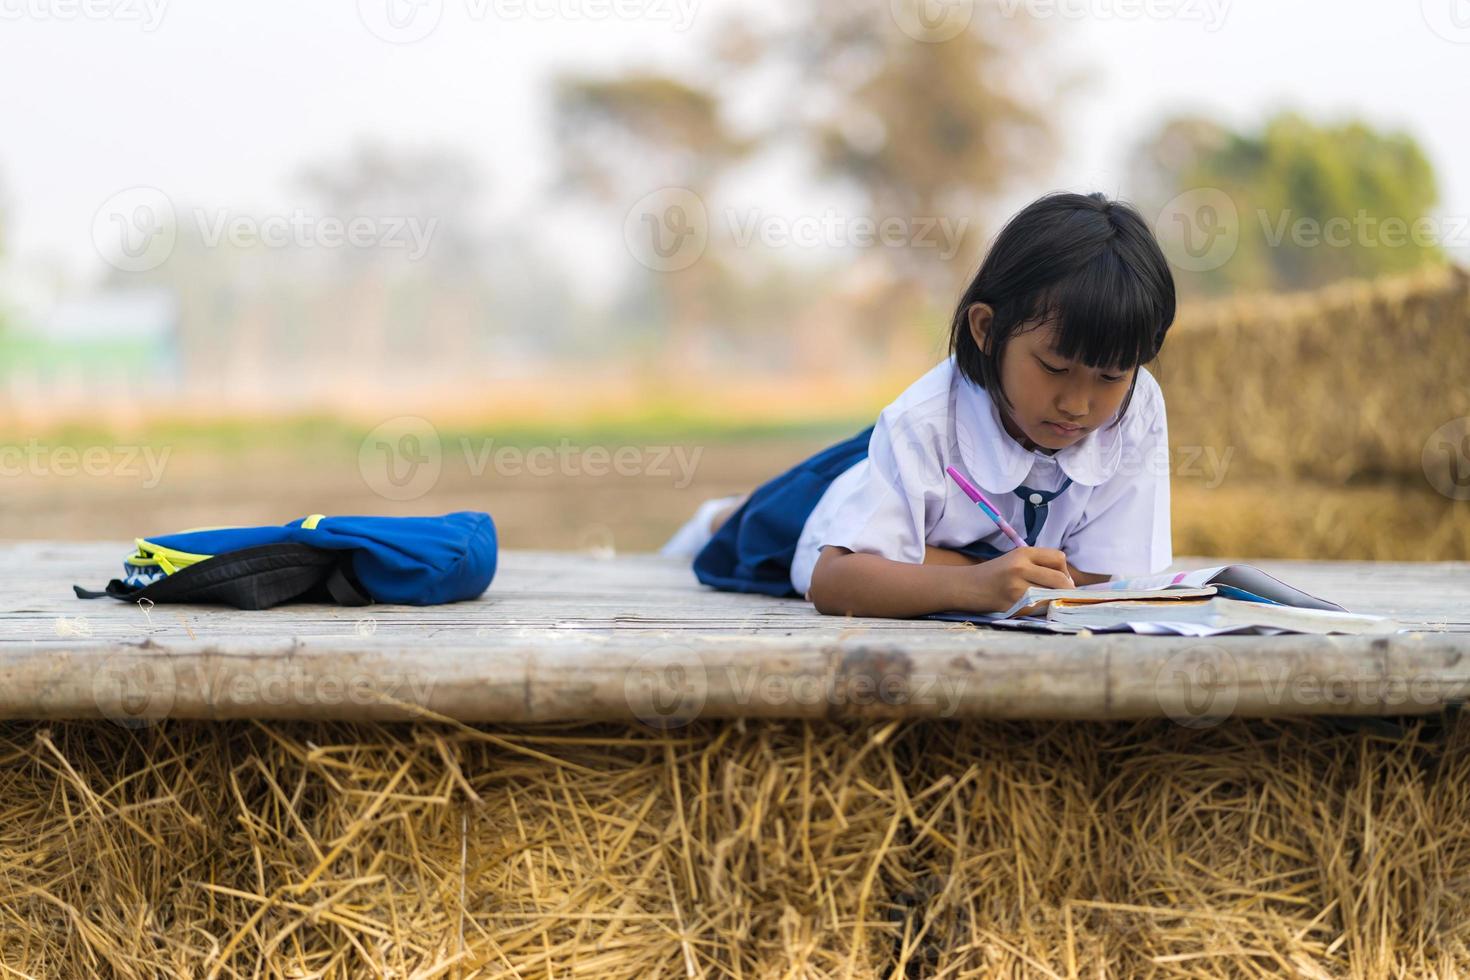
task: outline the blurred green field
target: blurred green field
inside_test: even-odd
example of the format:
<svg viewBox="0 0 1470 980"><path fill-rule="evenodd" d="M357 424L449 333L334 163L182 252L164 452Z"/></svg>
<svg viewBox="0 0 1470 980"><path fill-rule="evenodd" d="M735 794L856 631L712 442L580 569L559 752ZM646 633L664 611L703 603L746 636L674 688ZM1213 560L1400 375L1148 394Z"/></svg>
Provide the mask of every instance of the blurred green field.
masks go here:
<svg viewBox="0 0 1470 980"><path fill-rule="evenodd" d="M0 538L122 539L196 526L277 523L312 513L420 514L479 508L494 515L507 547L631 551L654 550L705 498L747 490L808 455L867 426L878 409L912 379L895 370L894 378L824 394L821 384L802 391L802 422L782 422L782 405L753 395L745 412L670 388L644 404L562 420L423 422L408 417L373 423L318 416L286 419L156 420L125 430L74 423L27 435L13 426L0 445L6 505L0 512ZM1239 301L1186 311L1154 368L1169 404L1176 554L1339 559L1470 560L1470 503L1439 492L1459 459L1432 451L1435 431L1470 415L1470 280L1459 270L1442 269L1374 283L1350 283L1317 293ZM814 404L833 408L824 418Z"/></svg>
<svg viewBox="0 0 1470 980"><path fill-rule="evenodd" d="M411 500L391 500L375 490L359 455L363 434L337 425L264 428L215 438L205 429L174 433L145 443L168 455L156 484L140 457L136 474L8 477L6 507L0 511L0 538L120 539L207 525L277 523L311 513L421 514L480 508L493 514L507 547L633 551L654 550L707 497L740 492L867 423L855 421L778 429L688 432L627 430L572 433L445 434L441 472L431 488ZM1470 558L1470 504L1441 496L1426 485L1325 486L1306 481L1222 477L1205 467L1196 475L1173 478L1175 553L1200 555L1399 560ZM584 455L594 447L637 450L645 474L539 475L492 462L477 474L475 456L456 449L460 439L495 439L494 448L554 446L563 438ZM69 444L79 447L116 445L101 434ZM656 456L667 447L661 471Z"/></svg>

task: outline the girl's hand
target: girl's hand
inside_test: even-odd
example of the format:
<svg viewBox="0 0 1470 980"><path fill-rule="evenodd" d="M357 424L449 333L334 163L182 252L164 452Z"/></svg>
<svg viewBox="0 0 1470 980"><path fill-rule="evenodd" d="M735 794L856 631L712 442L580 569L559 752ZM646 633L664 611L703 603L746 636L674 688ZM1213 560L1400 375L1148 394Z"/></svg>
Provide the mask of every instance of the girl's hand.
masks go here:
<svg viewBox="0 0 1470 980"><path fill-rule="evenodd" d="M1063 552L1057 549L1033 547L1021 547L962 571L969 578L973 599L966 607L985 612L1002 612L1008 609L1023 595L1027 588L1068 589L1075 587Z"/></svg>
<svg viewBox="0 0 1470 980"><path fill-rule="evenodd" d="M1063 552L1056 549L1023 547L974 565L966 556L950 552L955 561L927 561L920 563L891 560L878 555L854 552L831 544L821 549L807 596L821 614L904 618L949 611L1002 612L1010 607L1028 587L1067 588L1072 586ZM940 549L929 549L925 558L932 558Z"/></svg>

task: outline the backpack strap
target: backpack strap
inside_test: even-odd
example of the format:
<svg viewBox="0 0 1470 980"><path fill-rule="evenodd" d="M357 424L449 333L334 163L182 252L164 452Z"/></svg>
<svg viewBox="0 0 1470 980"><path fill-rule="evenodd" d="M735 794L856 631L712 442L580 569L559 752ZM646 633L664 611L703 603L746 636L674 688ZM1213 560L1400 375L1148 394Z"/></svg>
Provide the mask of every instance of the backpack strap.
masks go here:
<svg viewBox="0 0 1470 980"><path fill-rule="evenodd" d="M131 587L114 578L101 593L73 586L78 598L111 597L131 603L145 599L158 603L198 602L224 604L247 610L267 609L288 601L307 599L332 600L344 605L365 605L373 602L347 568L351 554L293 542L282 542L241 549L198 562L143 587Z"/></svg>
<svg viewBox="0 0 1470 980"><path fill-rule="evenodd" d="M350 556L334 565L324 582L324 586L335 602L343 606L364 606L373 604L374 600L367 594L350 570Z"/></svg>

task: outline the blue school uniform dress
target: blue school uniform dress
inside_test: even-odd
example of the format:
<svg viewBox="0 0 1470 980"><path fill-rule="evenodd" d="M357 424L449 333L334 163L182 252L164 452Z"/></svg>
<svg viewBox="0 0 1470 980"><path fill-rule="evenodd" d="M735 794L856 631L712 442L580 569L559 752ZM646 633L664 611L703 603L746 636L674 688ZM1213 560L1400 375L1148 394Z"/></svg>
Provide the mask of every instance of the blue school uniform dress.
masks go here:
<svg viewBox="0 0 1470 980"><path fill-rule="evenodd" d="M1131 403L1118 426L1103 424L1072 445L1054 453L1026 449L1004 431L1000 413L987 391L966 378L951 357L935 366L882 411L875 425L814 455L757 488L694 557L693 569L700 582L722 590L788 596L806 596L820 550L828 544L910 563L922 563L926 544L988 559L1013 548L1011 541L944 473L952 465L980 488L1031 545L1062 549L1073 566L1086 572L1121 576L1159 572L1172 563L1167 426L1162 393L1154 377L1141 367Z"/></svg>

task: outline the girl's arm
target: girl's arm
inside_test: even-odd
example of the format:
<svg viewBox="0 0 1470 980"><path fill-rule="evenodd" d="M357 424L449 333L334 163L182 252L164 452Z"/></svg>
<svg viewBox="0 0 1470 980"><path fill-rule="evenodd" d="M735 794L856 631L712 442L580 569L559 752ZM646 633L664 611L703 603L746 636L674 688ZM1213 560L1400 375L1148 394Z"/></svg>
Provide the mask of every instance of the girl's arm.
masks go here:
<svg viewBox="0 0 1470 980"><path fill-rule="evenodd" d="M907 618L945 611L1000 612L1010 607L1028 587L1071 588L1064 554L1056 549L1020 548L979 564L966 559L961 563L913 563L896 561L835 546L823 547L813 572L808 597L822 614L896 618Z"/></svg>

